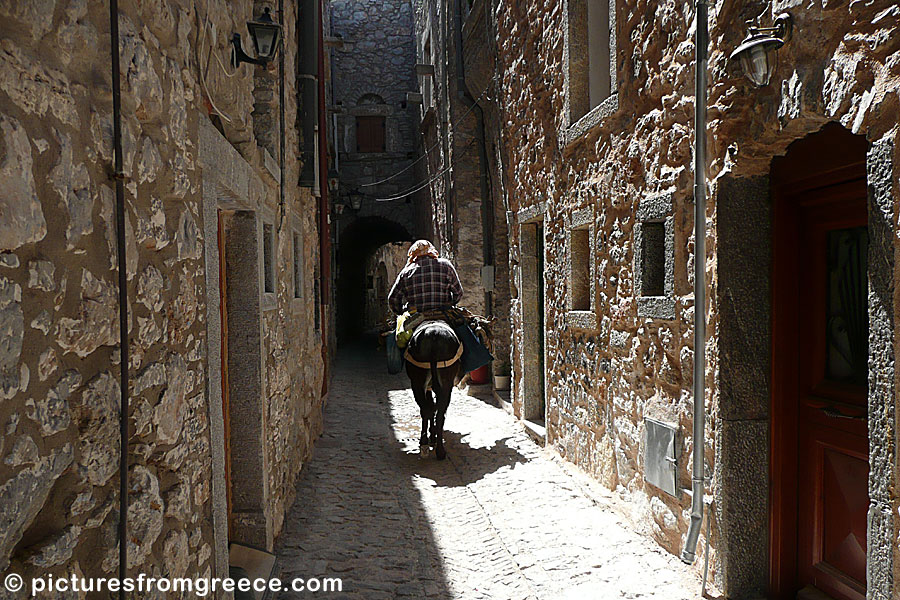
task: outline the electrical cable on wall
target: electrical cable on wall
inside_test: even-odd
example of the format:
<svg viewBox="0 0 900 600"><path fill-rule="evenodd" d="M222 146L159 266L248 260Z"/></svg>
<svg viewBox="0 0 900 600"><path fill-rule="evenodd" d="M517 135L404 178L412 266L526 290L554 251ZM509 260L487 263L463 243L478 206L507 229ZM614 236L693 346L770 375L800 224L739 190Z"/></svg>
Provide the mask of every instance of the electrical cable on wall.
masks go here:
<svg viewBox="0 0 900 600"><path fill-rule="evenodd" d="M404 198L425 188L433 183L442 176L452 169L452 165L443 169L427 181L420 184L416 184L411 188L403 192L384 198L375 198L375 202L382 202L393 201ZM468 150L475 142L474 138L463 150Z"/></svg>
<svg viewBox="0 0 900 600"><path fill-rule="evenodd" d="M401 170L377 182L361 184L359 187L371 187L379 185L391 180L404 173L420 162L422 160L427 157L430 152L443 142L440 137L431 147L427 148L421 156ZM458 119L451 124L451 129L455 130L458 124L471 113L474 107L473 105ZM490 88L490 82L475 101L475 105L483 98ZM492 82L497 79L496 74L491 80Z"/></svg>
<svg viewBox="0 0 900 600"><path fill-rule="evenodd" d="M217 107L213 100L208 88L204 74L204 69L201 65L200 49L206 34L206 26L201 24L200 12L196 2L194 6L197 20L197 26L199 31L197 43L195 49L195 56L197 63L200 82L207 99L211 107L216 114L230 124L234 120ZM207 58L206 71L209 67L209 55L214 55L213 49L214 45L211 41L209 54ZM207 25L209 24L208 13L205 21ZM230 76L226 70L225 74Z"/></svg>
<svg viewBox="0 0 900 600"><path fill-rule="evenodd" d="M442 176L451 170L452 167L448 166L429 180L421 184L419 184L414 188L393 196L384 198L375 198L375 202L385 202L399 200L419 191L430 185Z"/></svg>

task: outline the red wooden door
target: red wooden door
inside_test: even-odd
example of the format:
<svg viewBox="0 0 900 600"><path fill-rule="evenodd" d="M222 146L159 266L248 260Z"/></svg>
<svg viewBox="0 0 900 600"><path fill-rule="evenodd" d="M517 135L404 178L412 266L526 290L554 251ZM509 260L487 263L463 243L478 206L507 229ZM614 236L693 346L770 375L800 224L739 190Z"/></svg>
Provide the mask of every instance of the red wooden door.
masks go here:
<svg viewBox="0 0 900 600"><path fill-rule="evenodd" d="M866 394L868 331L866 261L867 252L865 180L858 180L803 193L799 199L801 236L799 264L803 266L799 274L798 373L798 576L800 587L808 584L840 600L864 600L866 579L866 537L868 500L868 452Z"/></svg>
<svg viewBox="0 0 900 600"><path fill-rule="evenodd" d="M864 600L866 593L866 545L868 494L867 370L868 346L867 273L867 209L865 175L866 140L836 125L830 125L792 145L785 156L774 160L771 173L773 208L771 465L771 596L780 600L794 599L803 588L813 588L837 600Z"/></svg>

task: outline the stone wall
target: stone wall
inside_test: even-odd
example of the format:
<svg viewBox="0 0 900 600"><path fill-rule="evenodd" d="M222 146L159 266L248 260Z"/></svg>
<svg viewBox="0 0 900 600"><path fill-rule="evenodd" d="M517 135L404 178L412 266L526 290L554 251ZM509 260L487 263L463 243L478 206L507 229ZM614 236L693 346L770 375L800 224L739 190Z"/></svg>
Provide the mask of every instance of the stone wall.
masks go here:
<svg viewBox="0 0 900 600"><path fill-rule="evenodd" d="M486 23L480 3L470 14L466 3L462 3L463 15L456 0L448 2L421 0L416 5L416 34L419 63L433 66L434 76L420 77L419 88L425 99L422 108L422 140L430 184L427 189L435 244L455 265L465 292L460 304L479 314L498 316L495 332L497 364L507 360L509 346L507 257L502 183L497 175L497 112L492 102L494 95L492 36L484 30ZM494 294L487 296L482 276L482 267L486 265L494 266Z"/></svg>
<svg viewBox="0 0 900 600"><path fill-rule="evenodd" d="M414 216L404 193L412 189L416 182L414 170L410 167L416 147L415 105L407 103L407 93L416 91L415 70L415 53L411 0L335 0L330 3L331 32L342 41L333 51L332 67L334 87L333 101L337 112L336 150L340 160L340 195L345 197L354 190L364 194L362 216L377 214L392 218L409 229L412 224ZM385 121L385 147L383 152L366 152L357 147L356 130L357 117L383 117ZM341 221L347 221L357 216L348 212ZM377 202L399 196L388 202ZM364 185L382 181L380 185Z"/></svg>
<svg viewBox="0 0 900 600"><path fill-rule="evenodd" d="M520 282L523 260L519 224L543 214L546 264L544 273L548 443L629 500L636 525L670 551L679 554L688 525L690 498L671 497L644 481L644 418L651 417L677 426L678 487L689 487L692 444L693 226L692 173L694 14L691 3L615 3L614 110L591 112L585 122L569 123L565 58L568 1L529 0L517 3L493 2L489 10L497 16L503 161L511 221L510 254L514 282ZM766 498L766 477L753 479L747 492L755 506L740 506L739 490L727 488L736 481L720 470L721 444L753 440L748 452L766 460L767 442L753 423L723 415L719 371L722 355L720 327L737 327L737 322L722 323L719 302L727 290L718 290L718 209L723 178L767 177L772 157L784 153L790 143L835 120L874 143L897 138L899 59L897 11L886 4L813 6L777 1L771 11L792 10L795 36L779 53L779 66L771 85L757 90L725 59L745 35L744 21L756 17L766 6L756 1L710 6L709 181L707 256L708 307L706 462L713 481L712 573L730 596L753 595L765 582L765 571L741 579L738 556L722 555L721 531L738 525L735 519L760 508L755 499ZM671 209L663 220L671 231L671 316L645 315L636 297L635 247L641 201L670 197ZM589 323L567 310L572 216L587 209L593 232L590 262L595 320ZM891 597L891 569L897 575L897 523L882 525L879 516L897 508L897 493L878 493L875 520L892 556L871 560L870 598ZM511 311L515 365L513 397L518 412L523 405L524 307L514 287ZM895 437L893 421L881 419L870 435L877 450ZM894 206L885 218L896 231L897 169L892 173ZM885 350L893 361L896 343L888 333ZM770 24L774 13L763 11L762 25ZM896 486L896 467L884 476ZM888 366L875 379L893 376ZM743 433L722 437L730 427ZM892 323L896 301L888 310Z"/></svg>
<svg viewBox="0 0 900 600"><path fill-rule="evenodd" d="M0 403L0 570L23 574L107 576L117 569L118 454L119 448L118 316L113 191L109 177L112 154L112 106L108 7L82 0L59 0L46 3L4 3L0 10L0 171L6 192L0 198L0 378L3 399ZM129 569L155 576L226 574L227 544L223 514L223 451L218 316L218 272L215 215L219 199L263 207L282 220L293 218L304 238L303 271L309 279L318 259L314 198L293 185L286 186L283 207L279 207L279 164L254 135L254 68L244 64L235 73L229 63L231 32L241 32L249 50L245 22L255 16L253 2L120 1L120 34L130 348ZM310 278L301 303L289 298L293 273L290 236L277 237L277 295L264 314L265 355L278 358L264 372L271 533L276 535L297 474L321 425L319 393L323 369L319 338L313 327ZM288 149L296 147L293 3L285 1ZM232 154L215 163L201 158L202 129L207 128ZM208 182L227 181L234 198L207 193ZM285 181L297 181L298 165L291 152L284 164Z"/></svg>
<svg viewBox="0 0 900 600"><path fill-rule="evenodd" d="M377 249L373 255L366 260L367 281L371 281L371 288L367 284L366 329L372 331L379 331L390 319L391 323L395 317L387 304L387 297L399 273L407 263L409 242L399 242L385 245Z"/></svg>

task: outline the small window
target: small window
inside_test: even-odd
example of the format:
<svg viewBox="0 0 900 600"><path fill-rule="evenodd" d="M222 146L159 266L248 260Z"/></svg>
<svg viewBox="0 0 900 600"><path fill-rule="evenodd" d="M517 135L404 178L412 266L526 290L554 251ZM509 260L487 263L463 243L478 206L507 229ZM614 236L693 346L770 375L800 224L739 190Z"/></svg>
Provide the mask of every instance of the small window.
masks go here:
<svg viewBox="0 0 900 600"><path fill-rule="evenodd" d="M380 153L386 151L385 116L360 116L356 118L357 130L357 152L362 153Z"/></svg>
<svg viewBox="0 0 900 600"><path fill-rule="evenodd" d="M635 290L638 316L659 319L675 319L674 275L674 233L673 198L670 193L659 196L641 199L638 205L634 235L634 256Z"/></svg>
<svg viewBox="0 0 900 600"><path fill-rule="evenodd" d="M274 293L275 291L274 237L274 227L270 224L263 224L263 252L264 274L264 291L267 293Z"/></svg>
<svg viewBox="0 0 900 600"><path fill-rule="evenodd" d="M426 111L431 107L433 94L432 89L432 82L433 78L428 76L423 76L421 79L421 89L423 97L423 107ZM423 64L434 64L434 58L432 54L431 42L429 33L424 46L423 53Z"/></svg>
<svg viewBox="0 0 900 600"><path fill-rule="evenodd" d="M591 263L590 242L589 235L591 230L587 227L571 230L571 250L571 310L578 311L591 311L591 292L590 270Z"/></svg>
<svg viewBox="0 0 900 600"><path fill-rule="evenodd" d="M647 222L642 225L641 253L642 259L640 274L641 296L665 296L665 276L666 264L665 239L666 235L664 222Z"/></svg>
<svg viewBox="0 0 900 600"><path fill-rule="evenodd" d="M320 304L321 300L321 296L319 276L319 267L317 263L314 270L314 321L315 331L318 332L321 330L321 308Z"/></svg>
<svg viewBox="0 0 900 600"><path fill-rule="evenodd" d="M608 0L588 0L588 57L589 73L588 100L589 110L597 106L611 94L610 75L610 4Z"/></svg>
<svg viewBox="0 0 900 600"><path fill-rule="evenodd" d="M568 58L566 69L567 90L569 99L568 124L573 124L615 94L614 81L615 18L610 0L567 0L567 9L568 24L566 35Z"/></svg>
<svg viewBox="0 0 900 600"><path fill-rule="evenodd" d="M293 268L294 290L294 298L302 298L303 278L303 255L302 238L296 231L293 235Z"/></svg>

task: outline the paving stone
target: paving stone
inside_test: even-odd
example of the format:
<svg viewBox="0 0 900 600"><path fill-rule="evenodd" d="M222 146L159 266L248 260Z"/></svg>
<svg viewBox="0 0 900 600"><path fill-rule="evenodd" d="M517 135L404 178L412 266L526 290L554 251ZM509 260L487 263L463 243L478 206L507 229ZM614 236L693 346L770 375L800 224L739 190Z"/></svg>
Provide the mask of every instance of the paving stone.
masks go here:
<svg viewBox="0 0 900 600"><path fill-rule="evenodd" d="M445 426L446 461L419 456L418 435L421 421L405 377L385 374L382 357L356 349L339 355L326 409L325 432L297 484L296 501L288 513L277 550L283 577L342 577L344 597L453 599L646 598L685 600L699 597L700 580L677 559L629 528L614 495L595 486L552 452L536 445L517 421L503 411L474 398L454 391Z"/></svg>

